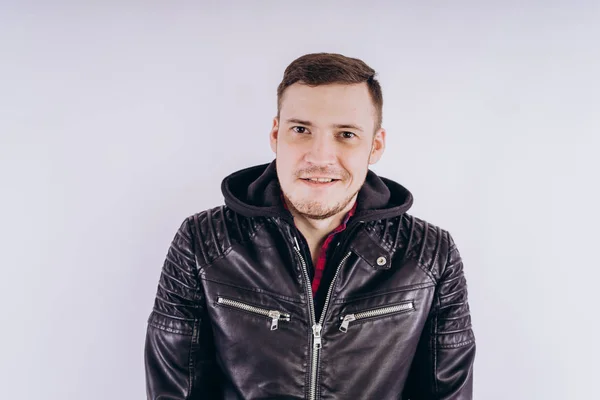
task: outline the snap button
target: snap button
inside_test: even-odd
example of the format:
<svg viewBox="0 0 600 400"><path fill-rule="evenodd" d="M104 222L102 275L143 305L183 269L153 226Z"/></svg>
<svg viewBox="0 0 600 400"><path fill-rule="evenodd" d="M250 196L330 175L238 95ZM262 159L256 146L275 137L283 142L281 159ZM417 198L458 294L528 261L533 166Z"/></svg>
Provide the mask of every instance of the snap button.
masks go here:
<svg viewBox="0 0 600 400"><path fill-rule="evenodd" d="M377 259L376 261L378 265L381 266L385 265L387 260L386 259L386 258L382 256L378 258Z"/></svg>

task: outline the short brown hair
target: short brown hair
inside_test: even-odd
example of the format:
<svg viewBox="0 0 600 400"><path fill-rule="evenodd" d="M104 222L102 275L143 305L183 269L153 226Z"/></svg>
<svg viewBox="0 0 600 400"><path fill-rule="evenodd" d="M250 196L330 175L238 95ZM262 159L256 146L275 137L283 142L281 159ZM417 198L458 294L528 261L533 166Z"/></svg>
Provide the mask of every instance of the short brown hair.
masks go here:
<svg viewBox="0 0 600 400"><path fill-rule="evenodd" d="M335 83L353 84L366 82L375 108L376 116L376 124L375 129L381 128L383 99L380 84L375 78L376 72L360 59L347 57L337 53L314 53L301 56L292 62L285 70L283 78L277 89L277 116L279 116L283 94L286 88L295 83L300 82L309 86L316 86Z"/></svg>

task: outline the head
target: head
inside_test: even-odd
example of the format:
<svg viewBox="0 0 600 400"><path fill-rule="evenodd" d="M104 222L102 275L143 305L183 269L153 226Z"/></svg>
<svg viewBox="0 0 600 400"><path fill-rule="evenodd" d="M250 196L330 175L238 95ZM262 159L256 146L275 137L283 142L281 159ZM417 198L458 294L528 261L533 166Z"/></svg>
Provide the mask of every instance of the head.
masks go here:
<svg viewBox="0 0 600 400"><path fill-rule="evenodd" d="M338 54L318 53L305 55L293 61L285 70L283 79L278 88L278 113L274 119L270 135L271 147L276 154L277 175L286 201L293 212L312 219L325 219L347 210L354 201L365 180L370 164L376 163L382 156L385 145L385 130L381 127L383 98L379 82L374 79L375 71L359 59L349 58Z"/></svg>

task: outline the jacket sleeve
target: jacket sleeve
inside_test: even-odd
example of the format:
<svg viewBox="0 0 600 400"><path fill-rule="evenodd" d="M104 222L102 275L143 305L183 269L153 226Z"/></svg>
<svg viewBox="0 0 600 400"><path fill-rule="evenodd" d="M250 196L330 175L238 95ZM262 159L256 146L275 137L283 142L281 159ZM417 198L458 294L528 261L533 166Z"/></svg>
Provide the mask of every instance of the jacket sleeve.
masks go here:
<svg viewBox="0 0 600 400"><path fill-rule="evenodd" d="M475 339L472 331L470 312L467 296L467 284L464 276L462 259L452 237L446 232L449 245L448 256L437 285L434 301L429 317L424 329L412 365L402 399L419 400L471 400L473 388L473 366L476 352Z"/></svg>
<svg viewBox="0 0 600 400"><path fill-rule="evenodd" d="M163 399L182 400L221 399L219 392L220 387L217 372L211 328L205 312L205 303L197 274L196 259L194 249L194 243L189 217L181 224L168 250L161 272L153 309L148 319L144 351L144 357L147 399L152 400Z"/></svg>

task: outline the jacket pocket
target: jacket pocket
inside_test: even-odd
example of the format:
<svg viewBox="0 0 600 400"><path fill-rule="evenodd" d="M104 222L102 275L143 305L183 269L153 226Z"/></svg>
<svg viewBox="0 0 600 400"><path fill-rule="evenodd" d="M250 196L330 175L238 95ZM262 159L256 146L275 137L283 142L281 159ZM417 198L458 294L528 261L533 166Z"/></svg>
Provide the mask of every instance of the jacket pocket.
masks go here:
<svg viewBox="0 0 600 400"><path fill-rule="evenodd" d="M365 319L375 319L379 317L384 317L395 314L410 312L415 311L414 302L412 301L407 301L399 304L368 310L350 314L346 314L340 317L341 323L339 330L342 332L346 333L351 322L358 321Z"/></svg>
<svg viewBox="0 0 600 400"><path fill-rule="evenodd" d="M270 319L271 321L271 330L277 330L279 321L290 321L291 316L287 313L277 310L271 310L259 307L249 304L241 302L237 300L230 299L218 296L217 299L217 304L224 306L229 307L236 309L245 311L256 315L260 315Z"/></svg>

